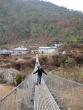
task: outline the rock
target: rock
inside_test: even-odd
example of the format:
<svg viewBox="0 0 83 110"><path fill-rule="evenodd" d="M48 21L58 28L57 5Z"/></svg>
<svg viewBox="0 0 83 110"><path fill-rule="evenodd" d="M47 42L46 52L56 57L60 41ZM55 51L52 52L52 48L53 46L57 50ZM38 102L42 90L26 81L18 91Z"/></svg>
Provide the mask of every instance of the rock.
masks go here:
<svg viewBox="0 0 83 110"><path fill-rule="evenodd" d="M4 82L10 84L16 84L16 75L19 74L19 71L18 71L14 69L10 69L0 68L0 82Z"/></svg>

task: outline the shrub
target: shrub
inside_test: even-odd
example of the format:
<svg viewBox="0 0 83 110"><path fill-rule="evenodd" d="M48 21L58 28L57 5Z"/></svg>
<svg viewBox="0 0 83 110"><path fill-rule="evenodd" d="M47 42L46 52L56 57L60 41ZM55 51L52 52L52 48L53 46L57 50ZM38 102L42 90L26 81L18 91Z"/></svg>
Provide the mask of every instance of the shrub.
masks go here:
<svg viewBox="0 0 83 110"><path fill-rule="evenodd" d="M19 74L17 74L16 77L16 85L19 85L22 81L22 76Z"/></svg>
<svg viewBox="0 0 83 110"><path fill-rule="evenodd" d="M35 63L35 59L34 58L32 59L28 59L25 65L27 67L34 68Z"/></svg>
<svg viewBox="0 0 83 110"><path fill-rule="evenodd" d="M46 65L47 63L47 56L41 56L39 59L41 65Z"/></svg>
<svg viewBox="0 0 83 110"><path fill-rule="evenodd" d="M55 62L54 64L54 60L53 56L49 55L47 58L47 64L50 66L54 66Z"/></svg>
<svg viewBox="0 0 83 110"><path fill-rule="evenodd" d="M65 55L61 55L59 56L58 57L58 64L63 67L70 67L75 66L76 62L75 59Z"/></svg>
<svg viewBox="0 0 83 110"><path fill-rule="evenodd" d="M64 67L65 66L65 62L67 58L68 57L64 55L60 55L59 57L58 55L58 61L59 65Z"/></svg>
<svg viewBox="0 0 83 110"><path fill-rule="evenodd" d="M74 59L75 58L72 58L68 57L65 62L65 66L70 67L71 67L75 66L76 62Z"/></svg>

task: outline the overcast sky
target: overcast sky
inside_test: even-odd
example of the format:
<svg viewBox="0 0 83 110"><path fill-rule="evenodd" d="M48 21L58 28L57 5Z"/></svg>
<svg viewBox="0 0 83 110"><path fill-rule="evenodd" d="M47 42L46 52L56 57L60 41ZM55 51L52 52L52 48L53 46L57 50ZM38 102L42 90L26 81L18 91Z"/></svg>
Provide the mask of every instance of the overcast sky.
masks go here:
<svg viewBox="0 0 83 110"><path fill-rule="evenodd" d="M49 1L56 4L60 6L63 6L71 9L78 10L83 12L83 0L46 0L44 1Z"/></svg>

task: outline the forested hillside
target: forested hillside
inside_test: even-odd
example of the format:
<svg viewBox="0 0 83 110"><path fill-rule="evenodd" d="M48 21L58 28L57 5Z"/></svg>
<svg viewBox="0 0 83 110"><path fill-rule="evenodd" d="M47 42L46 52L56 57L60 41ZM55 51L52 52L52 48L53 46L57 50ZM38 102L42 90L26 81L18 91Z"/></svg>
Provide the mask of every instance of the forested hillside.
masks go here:
<svg viewBox="0 0 83 110"><path fill-rule="evenodd" d="M57 39L68 41L79 41L79 42L83 40L83 14L80 12L75 11L66 9L67 8L60 7L56 5L52 4L48 2L37 0L0 0L0 45L5 44L17 42L24 40L25 40L28 42L29 39L35 39L33 38L39 39L37 38L41 37L41 39L47 38L53 40L59 40Z"/></svg>

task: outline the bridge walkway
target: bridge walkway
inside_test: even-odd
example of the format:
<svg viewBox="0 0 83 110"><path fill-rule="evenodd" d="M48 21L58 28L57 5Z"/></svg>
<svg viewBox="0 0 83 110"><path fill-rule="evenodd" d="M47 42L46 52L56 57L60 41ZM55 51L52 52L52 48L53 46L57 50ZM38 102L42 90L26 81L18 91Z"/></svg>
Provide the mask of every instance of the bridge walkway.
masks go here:
<svg viewBox="0 0 83 110"><path fill-rule="evenodd" d="M34 100L34 110L60 110L60 109L56 102L51 94L44 81L42 77L41 84L39 85L35 85L35 89ZM39 63L38 54L36 57L36 63L37 65L35 66L41 65ZM37 77L36 76L36 78L37 78Z"/></svg>

